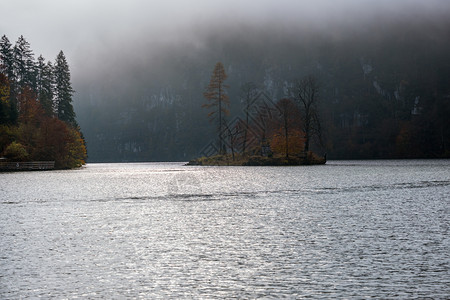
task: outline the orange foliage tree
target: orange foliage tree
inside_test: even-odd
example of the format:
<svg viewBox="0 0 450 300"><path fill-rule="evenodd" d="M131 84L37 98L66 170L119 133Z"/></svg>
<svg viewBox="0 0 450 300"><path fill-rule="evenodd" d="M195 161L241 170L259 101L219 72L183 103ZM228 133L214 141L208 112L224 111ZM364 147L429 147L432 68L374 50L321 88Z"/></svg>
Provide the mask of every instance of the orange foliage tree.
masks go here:
<svg viewBox="0 0 450 300"><path fill-rule="evenodd" d="M270 141L271 150L277 154L284 154L287 158L291 155L297 155L304 151L305 140L304 137L304 133L298 129L289 130L287 137L282 127L278 129L280 130L275 131L272 135Z"/></svg>
<svg viewBox="0 0 450 300"><path fill-rule="evenodd" d="M299 112L297 107L291 99L284 98L277 102L276 107L278 114L277 118L274 118L271 125L270 144L272 151L276 154L282 154L287 158L291 155L298 154L304 150L305 141L303 132L301 129L301 124L299 118Z"/></svg>
<svg viewBox="0 0 450 300"><path fill-rule="evenodd" d="M209 101L201 106L211 110L208 115L211 121L217 120L218 129L217 127L219 144L219 153L223 154L224 140L224 135L226 124L225 120L225 116L229 114L229 108L230 102L225 90L228 86L224 82L227 78L223 64L219 61L215 66L213 73L211 77L210 82L206 89L204 93L204 97Z"/></svg>
<svg viewBox="0 0 450 300"><path fill-rule="evenodd" d="M54 117L52 118L46 118L42 123L37 134L35 151L34 151L33 155L36 159L43 160L55 160L55 167L60 168L71 168L78 167L85 163L86 155L86 149L82 138L78 130L69 126L64 122Z"/></svg>
<svg viewBox="0 0 450 300"><path fill-rule="evenodd" d="M37 99L33 91L29 88L25 87L18 97L19 111L19 124L13 140L17 140L26 150L29 155L26 159L33 160L42 160L55 161L55 168L71 168L78 167L84 164L87 156L85 144L78 129L70 126L66 123L54 117L47 116L41 104Z"/></svg>

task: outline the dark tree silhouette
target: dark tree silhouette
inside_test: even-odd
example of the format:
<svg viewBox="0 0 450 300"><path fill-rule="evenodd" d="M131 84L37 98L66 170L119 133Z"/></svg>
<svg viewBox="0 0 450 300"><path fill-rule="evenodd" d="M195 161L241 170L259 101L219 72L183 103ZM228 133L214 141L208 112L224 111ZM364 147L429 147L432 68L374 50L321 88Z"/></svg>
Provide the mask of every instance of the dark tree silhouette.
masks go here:
<svg viewBox="0 0 450 300"><path fill-rule="evenodd" d="M3 124L10 123L16 123L18 117L16 95L15 75L14 68L14 50L9 40L6 35L3 35L0 41L0 72L5 76L4 80L7 80L8 84L8 101L3 102L3 115L4 117L2 122Z"/></svg>
<svg viewBox="0 0 450 300"><path fill-rule="evenodd" d="M0 41L0 72L7 76L10 81L14 80L13 63L13 48L11 43L6 35L3 35Z"/></svg>
<svg viewBox="0 0 450 300"><path fill-rule="evenodd" d="M18 94L27 86L33 89L35 88L35 70L34 55L30 45L23 36L20 36L15 45L13 49L13 63L14 75L18 90L15 92Z"/></svg>
<svg viewBox="0 0 450 300"><path fill-rule="evenodd" d="M219 154L224 152L224 139L223 135L224 131L225 121L224 117L230 113L228 108L230 103L228 96L224 89L229 87L223 83L227 78L223 64L219 61L215 66L210 82L205 91L203 95L209 102L201 106L211 110L208 115L211 121L217 119L218 124L218 128Z"/></svg>
<svg viewBox="0 0 450 300"><path fill-rule="evenodd" d="M321 137L321 126L318 113L319 90L319 86L316 79L311 75L304 78L298 83L297 88L297 98L301 113L301 117L303 124L303 130L305 137L305 145L304 150L307 154L310 148L311 139L314 137Z"/></svg>
<svg viewBox="0 0 450 300"><path fill-rule="evenodd" d="M242 86L241 90L242 90L241 102L243 102L244 108L245 117L244 124L240 124L242 128L242 154L246 154L247 150L249 134L249 129L250 115L253 101L255 100L258 94L258 89L255 83L249 82Z"/></svg>
<svg viewBox="0 0 450 300"><path fill-rule="evenodd" d="M294 102L291 99L286 98L279 100L276 104L276 108L279 114L274 130L275 131L273 135L276 138L272 138L272 144L278 144L271 147L278 147L280 143L284 149L285 158L289 158L289 153L295 152L299 147L299 143L301 138L299 132L299 121L298 116L299 112ZM293 140L295 137L296 141Z"/></svg>
<svg viewBox="0 0 450 300"><path fill-rule="evenodd" d="M54 114L53 100L54 90L54 81L53 66L50 61L46 63L42 55L37 58L38 59L36 67L36 91L38 99L45 111L48 116L53 116Z"/></svg>
<svg viewBox="0 0 450 300"><path fill-rule="evenodd" d="M57 115L59 119L76 128L77 123L75 119L75 113L73 109L72 102L72 96L74 91L71 85L70 76L69 66L63 52L61 50L56 59L54 67L55 87L54 94L55 98L54 98Z"/></svg>

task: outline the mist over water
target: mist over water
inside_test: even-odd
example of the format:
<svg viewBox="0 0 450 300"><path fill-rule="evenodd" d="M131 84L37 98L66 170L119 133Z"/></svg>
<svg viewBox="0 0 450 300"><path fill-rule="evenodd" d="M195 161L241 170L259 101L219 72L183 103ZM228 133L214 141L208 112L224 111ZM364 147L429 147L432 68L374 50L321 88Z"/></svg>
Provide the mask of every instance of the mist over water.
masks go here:
<svg viewBox="0 0 450 300"><path fill-rule="evenodd" d="M365 121L369 127L383 126L385 120L393 116L408 120L417 98L431 106L433 94L447 95L449 67L449 21L438 12L408 8L401 10L396 5L394 10L378 10L370 6L359 15L363 19L318 17L315 23L308 23L299 15L297 23L284 18L270 18L256 22L252 19L227 22L220 18L215 22L199 21L179 28L175 33L165 35L163 27L159 35L143 34L131 42L118 38L92 52L87 58L80 56L80 63L85 69L81 78L74 76L76 93L74 103L79 122L87 140L91 161L109 161L188 160L200 155L201 151L215 136L213 126L208 122L207 111L200 106L205 103L203 92L209 81L213 67L219 60L225 65L228 79L231 115L229 121L243 115L241 86L252 81L275 102L282 98L291 97L295 82L307 75L315 75L319 81L321 102L325 129L335 149L319 150L337 158L374 157L396 157L392 154L383 156L381 149L357 157L372 145L349 155L349 145L339 145L345 140L352 140L352 144L357 144L369 137L385 131L384 136L397 136L400 130L391 126L393 132L386 132L390 124L360 138L348 136L346 126L361 126ZM383 144L396 144L394 139ZM376 137L372 144L384 138ZM334 139L341 134L346 138ZM401 113L391 110L402 109Z"/></svg>
<svg viewBox="0 0 450 300"><path fill-rule="evenodd" d="M73 63L75 81L80 83L85 80L102 82L102 76L115 76L116 81L123 80L122 74L123 68L154 75L147 79L151 81L161 73L176 72L179 57L205 59L205 56L213 62L226 59L223 55L230 55L229 51L224 52L219 49L232 42L237 47L248 45L255 48L276 47L284 48L290 45L310 43L313 36L331 41L344 39L349 41L356 36L363 34L368 36L388 34L397 27L418 24L435 24L436 28L426 28L431 34L445 24L438 25L442 20L446 20L450 6L446 1L432 1L425 3L421 1L355 1L317 1L313 4L303 1L261 1L257 4L232 1L225 4L207 1L200 1L194 4L181 1L167 4L144 4L137 1L120 7L108 6L100 13L100 20L94 21L95 12L100 12L99 3L93 5L86 15L88 19L77 32L87 33L74 52L70 53ZM96 25L90 30L83 30L84 26ZM215 43L222 44L218 50Z"/></svg>
<svg viewBox="0 0 450 300"><path fill-rule="evenodd" d="M175 163L89 164L83 169L65 171L0 173L0 299L40 298L256 298L450 298L449 224L450 164L445 160L331 161L325 166L293 167L188 167ZM38 54L52 60L62 48L69 62L75 94L73 103L93 161L187 160L198 155L216 136L202 109L203 94L215 62L222 61L227 69L232 117L242 115L241 86L252 81L274 101L291 95L292 84L305 75L314 74L320 81L330 148L341 157L381 157L389 154L434 157L449 144L448 104L450 69L450 2L446 0L314 1L157 1L95 1L17 0L3 2L0 35L6 34L13 43L22 34ZM418 155L406 140L409 136L429 147ZM398 144L410 152L398 154L380 146ZM411 126L400 126L412 119Z"/></svg>
<svg viewBox="0 0 450 300"><path fill-rule="evenodd" d="M200 0L192 1L149 1L137 0L113 3L105 0L93 1L70 1L40 0L39 2L15 1L4 3L5 14L0 25L0 32L7 35L13 42L19 35L24 35L34 47L36 56L42 53L47 59L53 59L61 48L66 54L73 70L74 84L78 91L86 79L95 85L102 82L102 77L123 72L123 68L138 68L143 66L150 68L169 52L176 51L178 55L205 55L201 50L216 50L208 44L208 39L226 40L232 37L241 37L250 44L258 42L264 45L260 38L277 40L279 47L284 47L291 41L302 43L297 33L313 35L326 35L329 39L352 36L356 32L365 32L370 35L372 25L390 31L389 24L405 21L414 23L421 22L438 24L440 20L445 20L450 10L450 6L446 0L429 0L369 1L345 0L335 1L323 0L317 1L265 0L254 3L235 0L225 2ZM166 66L160 66L154 74L160 73ZM223 58L218 55L213 62ZM124 79L118 75L116 79Z"/></svg>
<svg viewBox="0 0 450 300"><path fill-rule="evenodd" d="M255 3L239 1L131 1L120 3L104 1L57 1L47 0L38 2L10 1L4 5L5 15L0 26L0 32L5 33L13 41L23 33L37 53L51 60L61 48L69 60L75 94L73 103L79 123L87 141L91 161L114 161L187 160L194 158L214 136L201 105L205 102L202 94L209 80L213 66L220 60L225 66L229 78L232 119L241 113L241 86L249 81L256 84L276 101L291 95L286 91L305 75L313 74L319 78L324 106L336 117L334 126L360 122L351 119L379 114L370 103L385 101L388 107L394 97L402 107L402 118L413 110L415 100L432 101L433 94L448 95L449 53L449 2L444 0L358 1L354 0L332 1L259 1ZM334 140L329 143L340 149L327 150L340 158L358 157L353 153L345 156L348 147ZM363 157L396 157L380 150ZM399 114L384 107L378 110L389 116ZM384 120L374 118L371 124L382 124ZM395 129L387 136L396 136L400 130ZM434 157L429 153L410 157ZM154 145L165 145L162 150ZM333 131L330 136L340 135Z"/></svg>
<svg viewBox="0 0 450 300"><path fill-rule="evenodd" d="M103 298L127 297L132 298L288 298L306 297L321 298L422 298L445 299L450 296L448 238L450 178L448 173L449 161L332 161L324 166L298 167L187 167L177 163L127 164L89 164L81 170L1 174L0 203L0 298L74 297Z"/></svg>

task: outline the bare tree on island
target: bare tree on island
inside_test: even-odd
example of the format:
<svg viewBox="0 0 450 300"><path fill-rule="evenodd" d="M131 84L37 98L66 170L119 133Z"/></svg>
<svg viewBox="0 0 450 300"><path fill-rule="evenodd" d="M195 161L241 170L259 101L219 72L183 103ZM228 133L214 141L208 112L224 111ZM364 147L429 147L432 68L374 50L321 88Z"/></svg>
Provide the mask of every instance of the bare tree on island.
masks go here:
<svg viewBox="0 0 450 300"><path fill-rule="evenodd" d="M228 85L225 85L224 82L227 78L223 64L219 61L215 66L210 82L205 91L203 95L209 102L201 106L211 110L208 115L210 121L217 120L218 124L219 152L221 154L223 154L224 143L222 134L224 131L224 127L225 121L224 117L230 113L228 108L230 104L228 96L225 91L225 88L228 88Z"/></svg>
<svg viewBox="0 0 450 300"><path fill-rule="evenodd" d="M300 132L300 128L297 116L299 112L297 107L291 99L287 98L283 98L276 103L276 108L279 112L277 123L279 124L274 124L276 128L271 140L271 146L275 149L284 149L285 158L288 159L289 157L289 153L296 153L300 152L302 141Z"/></svg>
<svg viewBox="0 0 450 300"><path fill-rule="evenodd" d="M315 77L310 75L301 80L298 84L297 88L298 102L301 113L303 124L303 128L305 139L304 153L308 153L310 146L311 139L316 136L321 140L321 125L319 119L318 111L318 107L319 96L318 98L319 90L319 86Z"/></svg>
<svg viewBox="0 0 450 300"><path fill-rule="evenodd" d="M246 154L248 143L247 145L248 140L248 136L250 120L250 115L251 107L256 98L258 94L258 89L255 83L249 82L244 84L241 88L242 93L241 100L244 104L244 109L245 117L244 124L241 124L243 128L242 154Z"/></svg>

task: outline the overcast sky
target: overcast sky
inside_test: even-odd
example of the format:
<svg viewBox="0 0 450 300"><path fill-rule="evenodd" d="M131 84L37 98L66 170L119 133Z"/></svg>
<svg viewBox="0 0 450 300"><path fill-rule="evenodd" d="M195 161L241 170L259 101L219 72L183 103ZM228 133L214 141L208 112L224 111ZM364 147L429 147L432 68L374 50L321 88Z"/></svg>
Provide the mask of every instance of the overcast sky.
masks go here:
<svg viewBox="0 0 450 300"><path fill-rule="evenodd" d="M24 35L30 44L36 55L43 54L46 59L54 60L59 50L63 50L71 63L77 62L76 57L86 57L102 48L106 51L107 49L133 43L139 39L175 42L179 39L193 38L199 28L211 26L223 23L233 24L248 23L258 26L273 22L287 26L304 26L319 27L338 21L351 21L360 22L378 15L390 15L394 18L408 16L413 17L418 14L429 13L433 14L449 12L450 0L316 0L312 1L298 0L229 0L225 1L209 0L167 0L163 1L145 0L124 0L120 1L104 0L2 0L1 4L0 35L6 34L13 44L19 35Z"/></svg>

